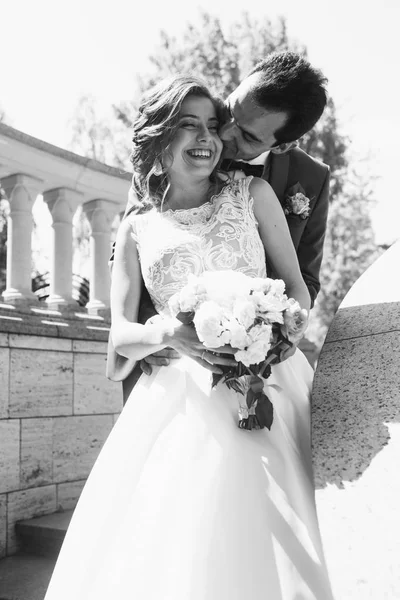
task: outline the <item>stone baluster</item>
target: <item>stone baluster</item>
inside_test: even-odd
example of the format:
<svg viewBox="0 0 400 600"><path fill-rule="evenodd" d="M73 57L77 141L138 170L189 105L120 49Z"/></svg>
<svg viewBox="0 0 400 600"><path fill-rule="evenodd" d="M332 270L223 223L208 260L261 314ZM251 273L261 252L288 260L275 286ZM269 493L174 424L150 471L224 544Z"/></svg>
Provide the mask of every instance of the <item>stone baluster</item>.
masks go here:
<svg viewBox="0 0 400 600"><path fill-rule="evenodd" d="M57 309L63 307L76 307L77 303L72 297L72 264L73 256L72 233L72 220L78 206L82 201L83 197L79 192L66 188L57 188L44 192L43 197L49 208L53 220L52 227L52 252L50 274L50 293L46 303L52 308Z"/></svg>
<svg viewBox="0 0 400 600"><path fill-rule="evenodd" d="M101 311L109 308L110 281L110 275L108 263L110 258L111 248L110 240L111 236L111 228L113 219L120 207L111 201L100 199L95 199L83 204L83 209L88 219L91 231L90 238L90 297L87 307L89 313L94 314L101 314Z"/></svg>
<svg viewBox="0 0 400 600"><path fill-rule="evenodd" d="M33 205L42 188L42 181L37 178L23 174L16 174L2 178L2 186L7 196L10 207L8 222L7 256L6 279L6 288L3 294L4 301L12 303L22 303L34 301L36 297L32 290L32 229L33 225L32 212Z"/></svg>

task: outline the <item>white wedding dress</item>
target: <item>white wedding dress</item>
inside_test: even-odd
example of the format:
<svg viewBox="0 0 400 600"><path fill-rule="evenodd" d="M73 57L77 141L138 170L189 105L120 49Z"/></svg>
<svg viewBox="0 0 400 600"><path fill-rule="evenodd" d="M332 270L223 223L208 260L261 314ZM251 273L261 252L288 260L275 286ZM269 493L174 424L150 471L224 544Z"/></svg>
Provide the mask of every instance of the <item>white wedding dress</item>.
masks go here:
<svg viewBox="0 0 400 600"><path fill-rule="evenodd" d="M211 374L186 356L167 367L154 368L152 376L141 376L93 467L70 524L45 600L332 600L332 595L323 554L315 507L310 448L310 391L313 371L299 349L292 358L274 367L265 387L275 409L272 429L245 431L237 427L238 395L223 384L211 389ZM199 208L158 213L153 211L131 218L132 232L138 245L144 281L159 312L167 311L168 298L186 283L188 274L212 270L236 269L253 276L265 276L265 258L248 189L250 177L227 184L220 194Z"/></svg>

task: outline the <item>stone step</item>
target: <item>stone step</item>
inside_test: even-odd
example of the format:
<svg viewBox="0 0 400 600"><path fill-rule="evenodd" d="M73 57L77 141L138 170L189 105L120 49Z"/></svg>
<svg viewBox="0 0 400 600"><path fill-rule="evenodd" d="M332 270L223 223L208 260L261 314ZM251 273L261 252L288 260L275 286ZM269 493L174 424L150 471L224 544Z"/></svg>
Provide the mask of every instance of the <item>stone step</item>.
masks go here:
<svg viewBox="0 0 400 600"><path fill-rule="evenodd" d="M61 547L63 540L71 519L73 511L64 511L17 522L16 526L16 530L23 552L50 557L56 557Z"/></svg>
<svg viewBox="0 0 400 600"><path fill-rule="evenodd" d="M55 565L56 559L42 556L37 556L30 554L19 554L0 559L0 600L43 600Z"/></svg>

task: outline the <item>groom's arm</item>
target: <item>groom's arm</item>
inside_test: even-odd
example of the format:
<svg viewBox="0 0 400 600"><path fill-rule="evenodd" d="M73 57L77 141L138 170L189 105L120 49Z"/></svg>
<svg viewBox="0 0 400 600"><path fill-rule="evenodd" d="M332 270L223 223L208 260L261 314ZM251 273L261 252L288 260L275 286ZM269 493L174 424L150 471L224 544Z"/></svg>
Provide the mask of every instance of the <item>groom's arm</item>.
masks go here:
<svg viewBox="0 0 400 600"><path fill-rule="evenodd" d="M323 247L326 230L329 204L329 183L330 173L328 168L326 176L307 223L298 245L297 254L302 275L310 294L312 307L320 290L320 270L323 254Z"/></svg>

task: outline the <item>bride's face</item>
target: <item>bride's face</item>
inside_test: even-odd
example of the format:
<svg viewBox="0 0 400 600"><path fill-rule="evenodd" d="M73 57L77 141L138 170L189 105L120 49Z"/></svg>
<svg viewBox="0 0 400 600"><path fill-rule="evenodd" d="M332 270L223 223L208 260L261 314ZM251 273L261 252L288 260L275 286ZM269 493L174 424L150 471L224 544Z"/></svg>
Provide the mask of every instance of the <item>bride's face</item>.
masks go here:
<svg viewBox="0 0 400 600"><path fill-rule="evenodd" d="M173 140L169 146L166 155L163 160L164 166L170 178L189 174L197 177L201 176L208 177L218 163L222 150L222 142L218 134L219 123L215 107L209 98L191 95L187 97L182 104L177 131Z"/></svg>

